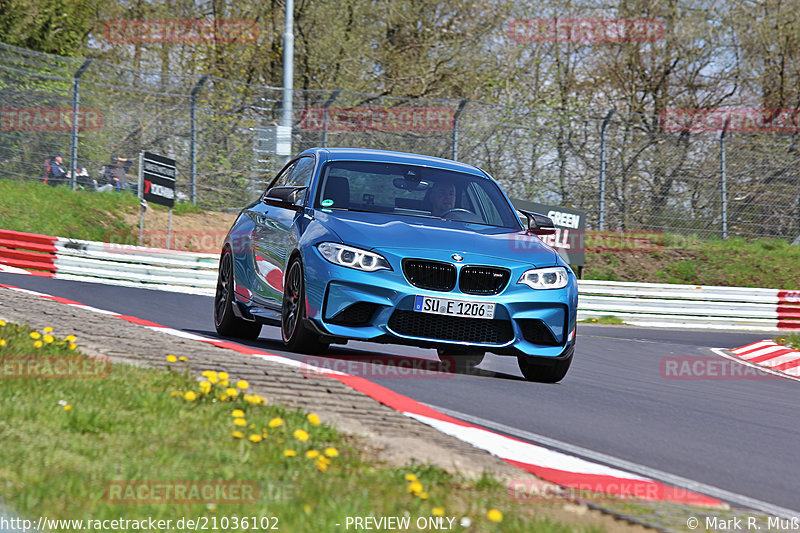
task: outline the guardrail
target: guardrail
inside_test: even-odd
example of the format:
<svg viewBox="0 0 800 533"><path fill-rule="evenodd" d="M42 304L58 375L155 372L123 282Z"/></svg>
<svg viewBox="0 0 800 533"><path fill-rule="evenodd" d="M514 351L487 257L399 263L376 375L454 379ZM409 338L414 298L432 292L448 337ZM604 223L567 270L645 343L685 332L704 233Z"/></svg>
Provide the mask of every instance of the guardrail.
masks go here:
<svg viewBox="0 0 800 533"><path fill-rule="evenodd" d="M584 280L579 282L579 320L615 316L629 324L653 327L681 327L760 330L800 330L800 291L788 291L771 289ZM0 230L0 271L18 271L63 279L88 281L206 295L214 295L218 261L217 255L87 241Z"/></svg>
<svg viewBox="0 0 800 533"><path fill-rule="evenodd" d="M0 270L11 271L22 269L31 274L70 280L88 281L205 295L213 295L216 282L218 259L217 255L62 238L4 230L0 230Z"/></svg>

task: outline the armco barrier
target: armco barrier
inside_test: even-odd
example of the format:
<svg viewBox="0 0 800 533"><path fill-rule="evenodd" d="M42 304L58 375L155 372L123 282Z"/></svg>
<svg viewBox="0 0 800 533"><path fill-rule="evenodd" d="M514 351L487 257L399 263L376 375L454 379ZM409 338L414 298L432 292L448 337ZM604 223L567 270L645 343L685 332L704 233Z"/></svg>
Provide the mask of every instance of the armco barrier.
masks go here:
<svg viewBox="0 0 800 533"><path fill-rule="evenodd" d="M628 324L652 327L684 327L775 331L780 330L800 330L800 292L771 289L584 280L579 282L579 320L615 315ZM124 286L143 287L213 296L216 281L218 256L214 255L77 240L0 230L0 265L26 270L34 274L64 279L90 281Z"/></svg>
<svg viewBox="0 0 800 533"><path fill-rule="evenodd" d="M216 281L218 258L217 254L206 254L61 238L4 230L0 230L0 266L6 265L12 269L27 269L31 274L62 279L110 283L117 285L150 288L213 296Z"/></svg>

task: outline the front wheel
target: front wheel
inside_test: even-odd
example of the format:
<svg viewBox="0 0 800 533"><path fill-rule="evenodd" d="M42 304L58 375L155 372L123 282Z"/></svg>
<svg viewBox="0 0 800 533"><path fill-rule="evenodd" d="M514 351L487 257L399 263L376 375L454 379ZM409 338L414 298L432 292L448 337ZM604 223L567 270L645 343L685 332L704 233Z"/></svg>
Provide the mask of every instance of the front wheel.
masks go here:
<svg viewBox="0 0 800 533"><path fill-rule="evenodd" d="M567 356L554 362L542 362L541 359L527 356L518 356L518 365L523 375L528 381L544 383L556 383L562 380L565 376L570 367L573 357L574 349L574 345L568 349L569 352Z"/></svg>
<svg viewBox="0 0 800 533"><path fill-rule="evenodd" d="M305 288L302 264L299 259L294 259L288 269L285 281L281 317L281 329L283 341L289 350L304 353L319 353L327 349L329 345L320 341L318 336L305 325L305 306Z"/></svg>
<svg viewBox="0 0 800 533"><path fill-rule="evenodd" d="M246 321L236 316L232 308L234 304L233 285L233 263L231 251L227 249L221 254L214 303L214 322L217 333L222 336L249 339L257 339L261 330L261 323Z"/></svg>

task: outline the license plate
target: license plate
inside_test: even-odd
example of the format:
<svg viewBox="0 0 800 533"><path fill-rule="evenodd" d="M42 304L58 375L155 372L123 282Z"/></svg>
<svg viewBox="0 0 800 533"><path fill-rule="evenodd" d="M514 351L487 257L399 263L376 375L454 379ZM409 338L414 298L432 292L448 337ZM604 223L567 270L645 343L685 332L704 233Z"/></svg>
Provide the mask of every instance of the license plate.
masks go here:
<svg viewBox="0 0 800 533"><path fill-rule="evenodd" d="M493 319L495 310L495 303L445 299L418 295L415 298L414 310L418 312L452 316L487 319Z"/></svg>

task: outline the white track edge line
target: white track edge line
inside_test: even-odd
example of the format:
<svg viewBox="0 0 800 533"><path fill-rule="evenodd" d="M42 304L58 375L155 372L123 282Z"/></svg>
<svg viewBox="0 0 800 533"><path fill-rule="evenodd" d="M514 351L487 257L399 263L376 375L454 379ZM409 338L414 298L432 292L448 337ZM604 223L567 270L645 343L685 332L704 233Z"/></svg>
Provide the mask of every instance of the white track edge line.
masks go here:
<svg viewBox="0 0 800 533"><path fill-rule="evenodd" d="M773 369L769 367L763 366L757 363L753 363L739 357L730 355L724 352L725 349L719 348L711 348L711 351L724 358L758 370L762 372L771 374L775 376L795 381L800 381L800 377L796 377Z"/></svg>
<svg viewBox="0 0 800 533"><path fill-rule="evenodd" d="M713 486L632 462L599 452L530 432L442 407L429 404L424 404L431 408L458 419L498 431L560 451L570 453L648 477L671 485L717 498L721 500L757 510L774 516L778 516L789 519L800 517L800 512L778 506Z"/></svg>

